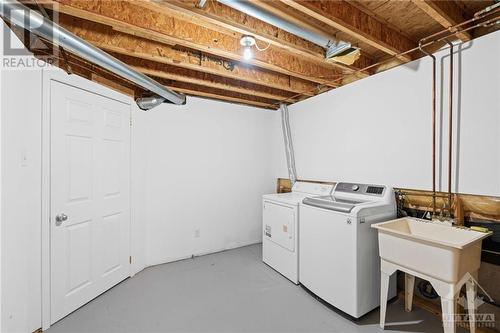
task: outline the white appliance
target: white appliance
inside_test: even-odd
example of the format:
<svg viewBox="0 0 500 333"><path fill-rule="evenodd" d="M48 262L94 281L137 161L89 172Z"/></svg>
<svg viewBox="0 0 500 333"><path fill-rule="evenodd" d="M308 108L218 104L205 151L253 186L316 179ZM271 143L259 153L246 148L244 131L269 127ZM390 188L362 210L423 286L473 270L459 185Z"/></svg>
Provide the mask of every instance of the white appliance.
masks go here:
<svg viewBox="0 0 500 333"><path fill-rule="evenodd" d="M377 235L371 224L396 218L396 207L393 189L387 186L349 183L341 182L336 185L332 195L305 198L300 205L300 218L299 247L300 283L320 298L354 318L358 318L380 305L380 265ZM389 291L389 298L396 296L396 284L393 278Z"/></svg>
<svg viewBox="0 0 500 333"><path fill-rule="evenodd" d="M263 196L263 261L287 278L298 285L298 248L299 204L307 196L330 195L333 189L333 185L297 181L293 186L292 192L279 194L268 194Z"/></svg>

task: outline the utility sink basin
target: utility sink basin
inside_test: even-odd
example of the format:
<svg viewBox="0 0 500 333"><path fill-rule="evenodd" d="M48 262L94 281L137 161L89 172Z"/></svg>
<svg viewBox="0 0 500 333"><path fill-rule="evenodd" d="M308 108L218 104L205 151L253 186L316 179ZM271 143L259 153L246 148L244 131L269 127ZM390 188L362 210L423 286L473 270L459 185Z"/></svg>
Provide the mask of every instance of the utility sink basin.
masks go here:
<svg viewBox="0 0 500 333"><path fill-rule="evenodd" d="M480 232L464 228L442 225L436 222L413 218L402 218L372 225L372 227L378 229L379 249L381 259L419 273L450 283L457 283L466 273L478 272L480 261L482 240L492 234Z"/></svg>

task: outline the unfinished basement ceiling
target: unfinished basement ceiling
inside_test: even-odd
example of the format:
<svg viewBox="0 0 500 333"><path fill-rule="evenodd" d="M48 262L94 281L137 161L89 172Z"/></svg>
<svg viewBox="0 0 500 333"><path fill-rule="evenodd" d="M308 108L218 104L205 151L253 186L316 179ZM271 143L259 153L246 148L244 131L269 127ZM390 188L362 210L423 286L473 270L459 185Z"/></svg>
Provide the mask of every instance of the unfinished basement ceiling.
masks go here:
<svg viewBox="0 0 500 333"><path fill-rule="evenodd" d="M418 46L419 39L472 18L475 12L493 4L493 1L436 1L432 0L388 1L359 0L355 1L251 0L255 5L306 28L348 42L361 49L361 56L352 66L325 60L325 50L319 46L213 0L207 0L202 8L197 7L199 0L113 0L106 1L89 0L40 1L55 21L70 31L173 90L185 94L273 109L278 108L280 102L293 103L423 56L419 51L399 57L388 64L361 72L356 71ZM59 67L138 97L145 92L71 55L59 57ZM240 38L244 35L254 36L260 48L268 48L263 51L254 50L252 59L244 60ZM497 29L499 25L489 29L478 29L459 34L456 39L466 41ZM35 54L44 55L33 48Z"/></svg>

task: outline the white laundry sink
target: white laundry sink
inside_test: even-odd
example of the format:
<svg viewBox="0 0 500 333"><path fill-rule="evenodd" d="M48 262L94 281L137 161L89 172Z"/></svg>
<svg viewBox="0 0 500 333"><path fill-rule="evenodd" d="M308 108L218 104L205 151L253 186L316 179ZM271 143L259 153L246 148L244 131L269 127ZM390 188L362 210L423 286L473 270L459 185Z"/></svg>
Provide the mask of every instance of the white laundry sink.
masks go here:
<svg viewBox="0 0 500 333"><path fill-rule="evenodd" d="M458 281L468 272L475 272L480 268L481 240L487 237L492 233L485 233L463 228L459 228L414 218L402 218L372 225L372 227L378 229L379 249L381 259L424 275L432 277L445 282L454 283Z"/></svg>

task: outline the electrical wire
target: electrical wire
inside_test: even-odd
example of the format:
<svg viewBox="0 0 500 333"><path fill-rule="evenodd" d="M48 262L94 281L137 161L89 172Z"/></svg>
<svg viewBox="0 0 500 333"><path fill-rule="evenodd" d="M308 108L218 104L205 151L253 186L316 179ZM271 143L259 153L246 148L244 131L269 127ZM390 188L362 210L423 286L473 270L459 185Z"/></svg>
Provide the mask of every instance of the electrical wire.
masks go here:
<svg viewBox="0 0 500 333"><path fill-rule="evenodd" d="M259 47L256 39L255 44L255 46L257 50L261 52L265 51L270 47L271 43L269 41L268 44L266 47L262 48Z"/></svg>

